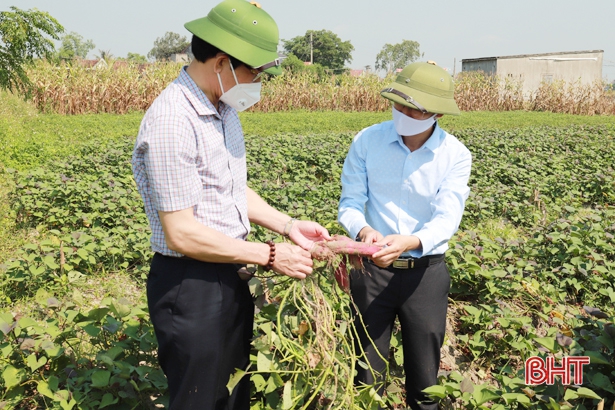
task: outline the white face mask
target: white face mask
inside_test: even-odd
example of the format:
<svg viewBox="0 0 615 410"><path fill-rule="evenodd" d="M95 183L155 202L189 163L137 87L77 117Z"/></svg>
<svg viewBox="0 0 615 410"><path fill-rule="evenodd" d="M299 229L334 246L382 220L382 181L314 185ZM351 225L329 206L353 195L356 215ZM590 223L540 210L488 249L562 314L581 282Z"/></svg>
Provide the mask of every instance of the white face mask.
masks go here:
<svg viewBox="0 0 615 410"><path fill-rule="evenodd" d="M395 128L398 134L402 136L411 136L419 134L425 131L431 127L435 123L437 114L435 114L431 117L424 120L418 120L410 117L397 110L393 106L393 119Z"/></svg>
<svg viewBox="0 0 615 410"><path fill-rule="evenodd" d="M255 104L260 100L261 86L261 82L243 83L238 83L232 64L230 65L236 84L225 93L222 84L220 75L218 72L217 74L220 86L223 94L221 95L220 100L226 104L234 108L238 111L243 111Z"/></svg>

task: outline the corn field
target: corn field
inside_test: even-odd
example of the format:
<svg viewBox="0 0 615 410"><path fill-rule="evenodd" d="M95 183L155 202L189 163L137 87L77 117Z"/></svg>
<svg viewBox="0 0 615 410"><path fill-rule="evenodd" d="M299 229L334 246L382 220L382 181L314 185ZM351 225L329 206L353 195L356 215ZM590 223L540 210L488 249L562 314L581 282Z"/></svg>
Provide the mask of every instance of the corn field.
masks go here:
<svg viewBox="0 0 615 410"><path fill-rule="evenodd" d="M39 62L36 67L28 72L28 76L33 84L32 100L38 109L45 113L74 114L97 113L111 113L122 114L132 111L143 111L147 109L159 93L172 81L177 77L181 64L169 63L158 63L145 65L131 64L119 65L118 67L93 69L77 64L68 64L54 65L48 62Z"/></svg>
<svg viewBox="0 0 615 410"><path fill-rule="evenodd" d="M143 65L125 64L116 64L111 68L92 69L76 64L56 65L41 61L27 73L34 86L32 98L38 110L47 113L74 114L93 113L122 113L146 110L156 97L178 74L181 63L159 63ZM589 85L577 83L554 82L550 84L542 84L538 90L524 97L521 83L476 72L464 72L455 77L456 86L455 97L461 111L507 111L516 110L539 111L586 115L615 115L615 97L613 92L608 92L601 82ZM390 109L389 101L381 97L379 93L391 79L368 74L358 77L339 75L322 78L305 72L296 74L288 73L263 81L262 100L250 110L262 112L285 111L300 109L312 111L329 110L382 112Z"/></svg>

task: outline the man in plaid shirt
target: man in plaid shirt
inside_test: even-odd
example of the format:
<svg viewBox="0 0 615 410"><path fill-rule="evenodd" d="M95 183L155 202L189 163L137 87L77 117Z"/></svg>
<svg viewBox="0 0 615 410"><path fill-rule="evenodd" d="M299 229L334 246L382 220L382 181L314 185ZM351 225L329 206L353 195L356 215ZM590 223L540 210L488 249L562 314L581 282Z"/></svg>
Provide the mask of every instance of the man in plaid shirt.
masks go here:
<svg viewBox="0 0 615 410"><path fill-rule="evenodd" d="M133 152L133 171L152 230L151 244L154 254L147 283L148 306L159 346L159 361L168 379L171 409L249 409L249 379L245 377L229 395L226 385L235 368L247 368L253 324L254 306L247 284L237 273L240 264L259 264L280 274L301 280L312 272L312 260L308 251L316 240L330 239L327 230L315 222L295 220L273 208L248 187L243 134L237 111L245 109L257 102L260 96L260 77L264 71L273 75L281 73L277 51L279 36L276 22L256 3L243 0L226 0L213 8L206 17L186 23L186 27L193 35L191 48L195 58L157 98L144 116ZM287 236L298 245L246 242L251 222Z"/></svg>

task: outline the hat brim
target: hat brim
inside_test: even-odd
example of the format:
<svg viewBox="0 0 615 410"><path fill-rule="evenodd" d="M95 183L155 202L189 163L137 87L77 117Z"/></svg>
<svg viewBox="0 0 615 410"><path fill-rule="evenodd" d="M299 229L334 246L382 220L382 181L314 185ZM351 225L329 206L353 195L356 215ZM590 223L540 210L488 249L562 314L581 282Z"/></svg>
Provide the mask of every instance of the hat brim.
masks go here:
<svg viewBox="0 0 615 410"><path fill-rule="evenodd" d="M211 21L207 16L202 18L185 23L184 27L193 34L224 52L250 66L257 68L276 60L278 56L277 52L268 51L253 45L238 37L233 35L222 29ZM278 65L264 70L267 74L278 75L282 73L282 67Z"/></svg>
<svg viewBox="0 0 615 410"><path fill-rule="evenodd" d="M430 113L450 115L460 115L460 111L457 105L453 99L445 99L414 89L410 89L394 81L387 86L387 88L392 88L412 97L424 107ZM396 103L416 109L420 110L420 108L402 98L401 96L390 92L381 92L381 96Z"/></svg>

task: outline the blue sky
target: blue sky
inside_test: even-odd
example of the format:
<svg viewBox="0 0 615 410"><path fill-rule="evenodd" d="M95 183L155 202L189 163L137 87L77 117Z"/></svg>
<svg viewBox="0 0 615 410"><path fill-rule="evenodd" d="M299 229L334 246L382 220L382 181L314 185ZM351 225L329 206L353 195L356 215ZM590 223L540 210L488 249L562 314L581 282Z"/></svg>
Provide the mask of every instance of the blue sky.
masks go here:
<svg viewBox="0 0 615 410"><path fill-rule="evenodd" d="M440 66L461 71L461 59L467 58L604 49L603 77L611 81L615 80L615 0L587 0L583 2L568 0L527 0L505 1L496 0L436 1L386 0L377 1L357 0L261 0L261 6L278 22L281 39L287 39L304 34L308 30L331 30L345 41L350 40L355 49L350 67L359 69L367 65L374 66L376 56L386 43L394 44L406 39L419 42L425 59L435 60ZM183 25L187 21L204 16L219 1L195 0L0 0L0 10L6 10L13 5L23 9L37 8L48 12L64 26L67 32L74 31L93 41L96 47L90 55L98 54L98 50L109 50L114 56L125 57L129 51L145 55L153 46L154 40L169 31L189 36Z"/></svg>

